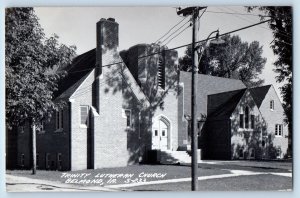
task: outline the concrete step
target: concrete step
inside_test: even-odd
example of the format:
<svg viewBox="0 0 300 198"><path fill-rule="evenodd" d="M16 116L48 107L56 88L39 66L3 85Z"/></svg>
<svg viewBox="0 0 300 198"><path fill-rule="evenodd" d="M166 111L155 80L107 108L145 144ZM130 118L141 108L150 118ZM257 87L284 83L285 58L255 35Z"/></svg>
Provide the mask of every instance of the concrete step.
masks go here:
<svg viewBox="0 0 300 198"><path fill-rule="evenodd" d="M166 164L183 163L191 163L191 158L186 151L161 151L160 159L160 163Z"/></svg>
<svg viewBox="0 0 300 198"><path fill-rule="evenodd" d="M171 151L167 150L165 151L160 151L160 163L165 164L175 164L179 163L190 164L191 162L191 157L187 151ZM200 150L197 152L199 152L198 163L201 162Z"/></svg>

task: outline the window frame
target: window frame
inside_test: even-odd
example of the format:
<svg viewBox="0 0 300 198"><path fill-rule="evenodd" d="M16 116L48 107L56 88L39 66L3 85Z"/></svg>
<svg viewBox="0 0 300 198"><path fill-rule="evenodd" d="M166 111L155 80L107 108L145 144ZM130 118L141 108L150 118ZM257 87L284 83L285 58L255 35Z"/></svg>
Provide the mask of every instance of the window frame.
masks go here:
<svg viewBox="0 0 300 198"><path fill-rule="evenodd" d="M275 136L278 137L283 137L283 124L275 124Z"/></svg>
<svg viewBox="0 0 300 198"><path fill-rule="evenodd" d="M250 115L249 117L250 113L250 109L247 105L245 108L244 124L245 122L244 127L246 129L250 129L249 123L250 119L249 120Z"/></svg>
<svg viewBox="0 0 300 198"><path fill-rule="evenodd" d="M245 127L244 122L244 113L240 113L239 116L239 127L240 129L244 129L244 125Z"/></svg>
<svg viewBox="0 0 300 198"><path fill-rule="evenodd" d="M273 111L275 110L275 104L274 100L270 100L270 110Z"/></svg>
<svg viewBox="0 0 300 198"><path fill-rule="evenodd" d="M50 153L46 153L45 156L45 167L46 169L50 169Z"/></svg>
<svg viewBox="0 0 300 198"><path fill-rule="evenodd" d="M55 124L56 129L55 132L62 132L63 130L63 109L59 109L61 110L56 111Z"/></svg>
<svg viewBox="0 0 300 198"><path fill-rule="evenodd" d="M247 130L252 131L254 130L255 126L255 114L253 113L253 109L251 108L247 105L246 107L240 107L239 114L238 113L239 119L239 126L238 130L241 131ZM253 119L254 117L253 129L252 126L252 116L254 116Z"/></svg>
<svg viewBox="0 0 300 198"><path fill-rule="evenodd" d="M23 153L21 153L20 166L23 167L25 166L25 154Z"/></svg>
<svg viewBox="0 0 300 198"><path fill-rule="evenodd" d="M126 126L127 128L131 128L132 126L132 113L131 109L124 109L124 113L126 118ZM128 114L125 112L129 112L129 116L128 118ZM129 126L128 124L129 122Z"/></svg>
<svg viewBox="0 0 300 198"><path fill-rule="evenodd" d="M88 128L89 126L89 121L90 117L89 113L90 107L87 105L80 105L80 115L79 113L80 119L80 128ZM82 124L82 108L86 108L87 115L86 116L86 123L84 124Z"/></svg>
<svg viewBox="0 0 300 198"><path fill-rule="evenodd" d="M255 127L255 115L254 114L250 114L250 129L254 129Z"/></svg>
<svg viewBox="0 0 300 198"><path fill-rule="evenodd" d="M39 166L39 153L36 153L36 168L40 167Z"/></svg>
<svg viewBox="0 0 300 198"><path fill-rule="evenodd" d="M58 170L62 170L62 153L57 153L57 168Z"/></svg>

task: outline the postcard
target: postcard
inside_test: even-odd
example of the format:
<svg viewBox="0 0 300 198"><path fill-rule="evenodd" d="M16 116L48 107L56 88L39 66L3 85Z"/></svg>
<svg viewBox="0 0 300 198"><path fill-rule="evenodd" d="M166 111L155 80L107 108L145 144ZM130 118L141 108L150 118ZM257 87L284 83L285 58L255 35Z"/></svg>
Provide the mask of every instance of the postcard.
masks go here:
<svg viewBox="0 0 300 198"><path fill-rule="evenodd" d="M5 12L5 37L6 183L6 192L41 192L78 191L82 192L107 191L293 191L292 105L293 31L292 6L177 6L171 7L6 7Z"/></svg>

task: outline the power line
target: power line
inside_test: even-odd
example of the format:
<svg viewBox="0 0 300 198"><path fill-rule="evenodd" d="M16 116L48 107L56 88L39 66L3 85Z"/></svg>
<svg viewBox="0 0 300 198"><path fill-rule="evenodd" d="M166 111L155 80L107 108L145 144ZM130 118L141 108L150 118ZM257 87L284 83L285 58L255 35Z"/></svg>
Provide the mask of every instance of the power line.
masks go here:
<svg viewBox="0 0 300 198"><path fill-rule="evenodd" d="M263 21L250 25L234 30L221 34L218 36L222 36L233 33L250 28L255 26L260 25L267 22L271 21L271 19ZM177 49L184 47L190 46L192 44L191 43L183 45L168 49L164 49L164 51L169 51ZM122 61L121 61L113 63L104 65L101 67L108 67L110 66L125 63ZM139 59L155 55L161 53L161 50L160 52L153 53L146 55L137 57ZM70 72L68 73L75 73L84 71L88 71L95 68L96 67L89 67L91 68L86 68L88 69L81 70ZM207 39L202 39L204 40L197 41L196 44L201 43L207 40ZM214 38L212 38L208 38L209 41L210 40Z"/></svg>
<svg viewBox="0 0 300 198"><path fill-rule="evenodd" d="M218 36L222 36L233 33L243 30L259 25L270 21L270 18L269 20L261 21L261 22L250 25L234 30L221 34ZM192 44L190 43L191 44L187 44L176 47L174 48L164 50L167 51L178 49L184 47L186 47ZM204 39L202 40L195 43L200 43L205 41L208 39ZM214 38L210 38L207 40L211 40Z"/></svg>
<svg viewBox="0 0 300 198"><path fill-rule="evenodd" d="M156 41L154 42L156 43L164 37L170 32L177 26L187 18L187 17L187 16L183 18L185 19L183 19L176 24L170 29L161 37Z"/></svg>
<svg viewBox="0 0 300 198"><path fill-rule="evenodd" d="M247 19L240 16L234 15L236 17L245 21L252 23L255 21L248 19ZM286 38L290 38L290 35L289 37L288 33L277 30L279 31L278 34L279 34L286 37ZM262 26L258 26L259 28L264 29L271 31L270 29ZM227 9L229 9L235 12L233 9L225 7Z"/></svg>
<svg viewBox="0 0 300 198"><path fill-rule="evenodd" d="M190 25L189 25L181 31L176 35L169 40L164 46L165 46L169 43L175 38L185 31L187 29L192 26Z"/></svg>
<svg viewBox="0 0 300 198"><path fill-rule="evenodd" d="M207 11L205 12L214 13L226 14L235 15L239 15L254 16L265 17L269 17L271 16L263 15L250 14L244 13L232 12L218 11Z"/></svg>
<svg viewBox="0 0 300 198"><path fill-rule="evenodd" d="M181 26L175 31L162 41L161 42L161 43L165 42L165 41L177 32L188 23L191 21L188 21ZM165 43L165 45L166 45L166 44Z"/></svg>

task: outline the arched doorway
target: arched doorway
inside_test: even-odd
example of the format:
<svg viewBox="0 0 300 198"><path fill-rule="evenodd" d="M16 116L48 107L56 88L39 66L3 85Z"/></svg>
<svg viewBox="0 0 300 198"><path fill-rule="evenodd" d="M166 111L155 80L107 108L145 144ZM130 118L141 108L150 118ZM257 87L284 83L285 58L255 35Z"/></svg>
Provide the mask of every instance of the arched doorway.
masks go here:
<svg viewBox="0 0 300 198"><path fill-rule="evenodd" d="M170 123L167 118L163 116L160 116L154 120L152 130L152 149L161 150L165 150L169 149L170 130Z"/></svg>

